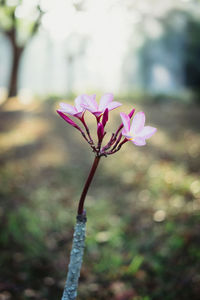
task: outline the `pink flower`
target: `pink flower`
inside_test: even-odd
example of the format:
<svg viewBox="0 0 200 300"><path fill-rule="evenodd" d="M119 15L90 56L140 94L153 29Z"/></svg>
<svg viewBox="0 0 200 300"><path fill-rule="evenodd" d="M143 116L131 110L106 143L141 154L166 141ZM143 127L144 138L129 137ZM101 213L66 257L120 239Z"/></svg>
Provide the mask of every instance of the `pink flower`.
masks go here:
<svg viewBox="0 0 200 300"><path fill-rule="evenodd" d="M97 117L101 116L104 112L106 109L107 107L108 111L110 111L122 105L121 104L121 103L113 101L114 96L111 94L105 94L105 95L101 97L99 106L95 99L96 97L96 95L89 96L87 95L82 95L82 101L81 103L82 107L86 109L92 113Z"/></svg>
<svg viewBox="0 0 200 300"><path fill-rule="evenodd" d="M124 127L122 131L122 135L126 137L126 139L127 139L133 142L134 144L138 146L142 146L146 144L146 139L150 138L157 130L156 128L149 126L144 126L145 124L145 114L142 112L138 112L134 117L132 121L132 124L130 124L130 117L124 113L120 113L120 114Z"/></svg>
<svg viewBox="0 0 200 300"><path fill-rule="evenodd" d="M81 105L83 101L82 96L83 95L79 96L75 99L75 106L69 105L71 104L64 103L60 103L60 108L61 109L57 110L63 113L66 113L70 115L74 116L78 118L81 118L83 116L85 109L81 106L83 105Z"/></svg>

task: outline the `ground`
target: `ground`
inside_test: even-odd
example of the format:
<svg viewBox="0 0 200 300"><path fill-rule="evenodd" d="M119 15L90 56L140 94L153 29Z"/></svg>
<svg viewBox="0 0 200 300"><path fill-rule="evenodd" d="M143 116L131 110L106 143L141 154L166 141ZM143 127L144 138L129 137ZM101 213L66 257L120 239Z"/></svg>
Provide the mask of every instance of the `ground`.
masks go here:
<svg viewBox="0 0 200 300"><path fill-rule="evenodd" d="M107 158L102 158L86 201L86 206L88 219L85 255L81 274L78 299L87 300L111 299L116 300L178 300L199 299L200 287L200 184L199 180L200 154L200 134L199 130L200 108L193 104L187 105L176 102L148 103L134 104L134 100L127 101L120 99L124 104L122 111L129 112L133 106L138 111L143 110L146 115L146 123L158 128L157 133L150 139L146 147L136 147L130 142L124 145L121 151ZM78 200L87 175L93 160L93 155L88 146L76 130L68 125L55 113L58 103L52 99L42 102L38 101L25 105L13 98L0 108L0 224L1 228L0 239L0 300L18 300L31 299L52 300L61 298L66 275ZM109 114L111 123L108 127L108 136L120 121L117 110ZM87 114L89 125L95 135L95 120Z"/></svg>

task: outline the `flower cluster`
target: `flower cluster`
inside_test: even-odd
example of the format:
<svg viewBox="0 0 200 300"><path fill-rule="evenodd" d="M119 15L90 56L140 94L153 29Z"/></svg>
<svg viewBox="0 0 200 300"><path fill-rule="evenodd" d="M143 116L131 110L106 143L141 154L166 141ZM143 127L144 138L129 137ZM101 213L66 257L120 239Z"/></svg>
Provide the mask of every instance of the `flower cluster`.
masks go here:
<svg viewBox="0 0 200 300"><path fill-rule="evenodd" d="M96 95L84 95L86 94L78 96L75 100L75 105L73 106L69 104L64 103L60 103L60 107L57 111L60 116L69 124L79 130L85 140L88 142L92 149L98 157L110 155L115 153L120 150L123 144L124 144L128 141L134 142L133 143L138 146L142 146L146 144L146 139L150 138L156 131L157 129L153 127L149 126L145 126L145 114L141 112L136 113L131 124L131 119L134 114L135 110L134 108L128 115L124 113L120 113L121 118L122 122L117 130L112 135L109 141L106 145L102 146L103 140L106 134L105 128L107 121L108 123L109 111L110 111L122 105L122 104L113 100L114 98L112 94L106 94L101 97L99 105L96 101ZM97 132L98 142L96 146L92 138L88 127L85 121L84 116L86 110L92 113L96 117L97 125ZM79 126L76 122L69 117L69 115L75 117L75 119L79 120L82 125Z"/></svg>

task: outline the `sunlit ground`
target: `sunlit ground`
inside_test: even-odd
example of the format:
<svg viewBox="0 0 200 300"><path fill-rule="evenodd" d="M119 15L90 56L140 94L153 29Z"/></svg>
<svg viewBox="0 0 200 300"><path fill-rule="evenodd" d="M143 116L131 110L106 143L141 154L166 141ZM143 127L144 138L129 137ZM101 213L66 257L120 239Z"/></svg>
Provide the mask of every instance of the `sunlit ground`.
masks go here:
<svg viewBox="0 0 200 300"><path fill-rule="evenodd" d="M106 299L118 300L183 299L199 299L200 287L200 188L199 175L200 159L199 155L200 143L199 121L200 107L193 105L188 106L177 103L147 103L137 104L135 109L145 111L147 118L147 124L157 127L159 131L148 142L147 147L137 147L127 143L121 151L110 157L101 159L100 166L86 201L88 219L86 248L79 289L79 299L91 300ZM52 100L41 103L37 101L24 106L15 99L11 99L0 111L0 216L1 229L0 240L1 253L0 260L0 300L43 299L53 300L60 298L65 280L78 199L93 158L93 154L75 129L71 128L55 114L57 103ZM114 120L107 130L112 132L120 121L117 110L110 114L110 119ZM123 112L129 112L134 104L127 103L123 105ZM94 119L87 114L91 128L96 126Z"/></svg>

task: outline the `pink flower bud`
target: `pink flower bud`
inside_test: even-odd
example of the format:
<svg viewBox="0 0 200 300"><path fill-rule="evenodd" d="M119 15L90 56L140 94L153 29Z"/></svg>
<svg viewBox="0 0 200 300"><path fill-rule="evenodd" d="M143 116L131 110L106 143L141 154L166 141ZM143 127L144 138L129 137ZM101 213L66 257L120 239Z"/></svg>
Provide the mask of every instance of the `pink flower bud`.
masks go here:
<svg viewBox="0 0 200 300"><path fill-rule="evenodd" d="M57 110L57 113L69 124L77 129L81 132L82 132L81 128L73 121L63 113L61 111Z"/></svg>
<svg viewBox="0 0 200 300"><path fill-rule="evenodd" d="M101 140L102 142L102 140L104 136L104 127L102 123L98 123L97 130L97 134L100 142Z"/></svg>
<svg viewBox="0 0 200 300"><path fill-rule="evenodd" d="M135 111L135 109L132 109L130 113L128 115L130 119L131 119Z"/></svg>
<svg viewBox="0 0 200 300"><path fill-rule="evenodd" d="M103 115L102 122L103 127L105 127L106 124L108 120L108 109L107 107Z"/></svg>

